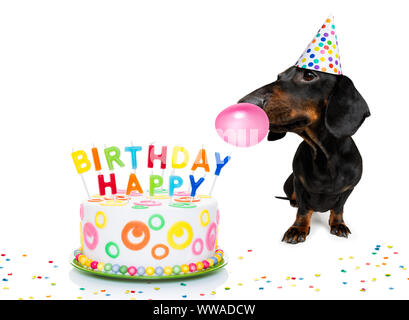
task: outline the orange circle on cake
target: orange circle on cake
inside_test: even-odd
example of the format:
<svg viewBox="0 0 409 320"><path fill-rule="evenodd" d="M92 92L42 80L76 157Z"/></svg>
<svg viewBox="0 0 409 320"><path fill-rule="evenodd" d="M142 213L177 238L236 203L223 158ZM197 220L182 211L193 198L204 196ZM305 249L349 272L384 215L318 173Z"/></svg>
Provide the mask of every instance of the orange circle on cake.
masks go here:
<svg viewBox="0 0 409 320"><path fill-rule="evenodd" d="M177 202L199 202L200 200L200 199L189 197L191 196L183 196L181 197L173 199Z"/></svg>
<svg viewBox="0 0 409 320"><path fill-rule="evenodd" d="M129 200L129 197L127 196L121 195L117 195L116 198L118 200Z"/></svg>
<svg viewBox="0 0 409 320"><path fill-rule="evenodd" d="M146 224L140 221L132 221L125 225L125 226L122 231L121 236L122 241L127 248L134 251L140 250L144 248L148 243L150 239L150 234L149 229ZM129 240L128 236L130 231L132 231L132 235L135 237L140 237L144 234L144 237L142 241L138 243L134 243Z"/></svg>
<svg viewBox="0 0 409 320"><path fill-rule="evenodd" d="M158 244L153 247L152 248L151 252L154 259L159 260L163 259L168 256L169 252L169 248L166 245L162 244ZM159 247L160 248L164 250L164 253L161 255L156 255L156 251Z"/></svg>
<svg viewBox="0 0 409 320"><path fill-rule="evenodd" d="M95 199L89 199L88 202L101 202L104 200L97 198L93 198Z"/></svg>

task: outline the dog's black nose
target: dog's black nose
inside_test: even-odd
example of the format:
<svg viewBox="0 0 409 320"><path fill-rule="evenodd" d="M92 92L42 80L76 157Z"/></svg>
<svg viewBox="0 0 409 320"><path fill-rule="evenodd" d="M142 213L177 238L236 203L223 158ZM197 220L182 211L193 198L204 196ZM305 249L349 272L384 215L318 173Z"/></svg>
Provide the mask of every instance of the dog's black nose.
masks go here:
<svg viewBox="0 0 409 320"><path fill-rule="evenodd" d="M265 103L265 101L264 97L261 97L250 94L251 95L248 95L239 100L238 103L250 103L258 106L261 108L263 108Z"/></svg>
<svg viewBox="0 0 409 320"><path fill-rule="evenodd" d="M275 83L271 83L271 84L266 85L248 94L244 97L239 100L238 103L250 103L258 106L263 109L265 107L271 96Z"/></svg>

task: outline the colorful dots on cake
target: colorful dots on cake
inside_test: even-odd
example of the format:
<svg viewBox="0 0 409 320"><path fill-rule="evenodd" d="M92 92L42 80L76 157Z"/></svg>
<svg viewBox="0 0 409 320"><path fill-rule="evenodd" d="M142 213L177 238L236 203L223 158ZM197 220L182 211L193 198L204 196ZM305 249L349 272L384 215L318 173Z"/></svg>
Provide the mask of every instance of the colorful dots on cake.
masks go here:
<svg viewBox="0 0 409 320"><path fill-rule="evenodd" d="M159 277L164 275L168 276L180 274L182 272L185 274L205 270L216 265L222 261L223 261L223 251L220 249L216 249L215 255L205 260L194 263L193 262L186 264L162 267L163 266L158 266L154 267L150 266L146 267L140 266L139 267L122 265L117 264L105 263L93 260L84 255L81 251L77 250L74 251L75 255L75 260L84 266L90 268L90 270L104 272L111 272L115 274L119 273L123 275L133 276L137 275L142 276L157 276Z"/></svg>
<svg viewBox="0 0 409 320"><path fill-rule="evenodd" d="M105 247L105 251L108 256L114 259L115 259L119 256L120 252L119 246L114 242L110 241L112 242L108 242ZM113 247L114 249L114 253L113 250L111 248Z"/></svg>
<svg viewBox="0 0 409 320"><path fill-rule="evenodd" d="M192 203L188 203L182 202L180 203L170 203L169 205L170 207L179 208L184 208L186 209L198 207L194 204Z"/></svg>
<svg viewBox="0 0 409 320"><path fill-rule="evenodd" d="M122 201L128 200L131 198L125 195L116 195L116 199L119 200L124 200Z"/></svg>
<svg viewBox="0 0 409 320"><path fill-rule="evenodd" d="M208 210L203 210L200 215L199 219L200 225L201 223L201 226L205 227L209 224L210 220L210 216Z"/></svg>
<svg viewBox="0 0 409 320"><path fill-rule="evenodd" d="M128 204L128 201L116 199L114 200L107 200L103 202L102 202L98 205L105 206L124 206Z"/></svg>
<svg viewBox="0 0 409 320"><path fill-rule="evenodd" d="M149 219L148 224L151 229L157 231L161 230L165 225L165 221L162 215L158 214L153 214Z"/></svg>
<svg viewBox="0 0 409 320"><path fill-rule="evenodd" d="M150 239L150 232L148 226L144 223L140 221L131 221L125 225L121 233L121 238L123 243L127 248L131 250L136 251L143 249L148 243ZM139 238L143 237L140 242L134 243L129 239L129 233L132 232L133 237Z"/></svg>
<svg viewBox="0 0 409 320"><path fill-rule="evenodd" d="M148 206L140 205L135 205L131 207L133 208L131 209L148 209L149 207Z"/></svg>
<svg viewBox="0 0 409 320"><path fill-rule="evenodd" d="M199 271L200 271L204 269L204 265L203 262L197 262L196 264L198 272Z"/></svg>
<svg viewBox="0 0 409 320"><path fill-rule="evenodd" d="M179 221L175 223L169 228L167 235L167 240L170 246L174 249L178 250L182 250L189 246L192 241L193 237L193 230L189 223L188 223L184 221ZM177 243L174 238L181 238L186 234L187 236L185 241L181 243Z"/></svg>
<svg viewBox="0 0 409 320"><path fill-rule="evenodd" d="M164 272L164 269L161 267L159 266L155 268L155 274L158 276L162 276Z"/></svg>
<svg viewBox="0 0 409 320"><path fill-rule="evenodd" d="M112 267L112 272L114 273L118 273L120 270L120 266L118 264L114 264Z"/></svg>
<svg viewBox="0 0 409 320"><path fill-rule="evenodd" d="M167 275L171 275L173 271L172 267L168 266L167 265L164 269L164 274Z"/></svg>
<svg viewBox="0 0 409 320"><path fill-rule="evenodd" d="M214 260L213 260L209 258L210 259L205 260L208 262L210 268L211 267L214 265Z"/></svg>
<svg viewBox="0 0 409 320"><path fill-rule="evenodd" d="M215 256L217 259L219 263L223 258L221 254L220 253L216 253Z"/></svg>
<svg viewBox="0 0 409 320"><path fill-rule="evenodd" d="M143 196L143 194L136 191L131 191L129 195L133 197Z"/></svg>
<svg viewBox="0 0 409 320"><path fill-rule="evenodd" d="M99 262L97 265L97 269L100 271L103 271L104 269L104 263L103 262Z"/></svg>
<svg viewBox="0 0 409 320"><path fill-rule="evenodd" d="M139 266L137 269L138 276L139 275L144 275L145 273L145 268L143 266Z"/></svg>
<svg viewBox="0 0 409 320"><path fill-rule="evenodd" d="M105 228L106 224L107 224L107 220L108 220L104 212L100 211L98 211L95 216L95 224L99 229ZM102 223L101 221L102 218Z"/></svg>
<svg viewBox="0 0 409 320"><path fill-rule="evenodd" d="M166 189L155 189L154 192L154 194L164 194L168 193L168 190ZM149 193L149 190L147 190L147 193Z"/></svg>
<svg viewBox="0 0 409 320"><path fill-rule="evenodd" d="M82 264L85 265L85 263L87 259L85 255L81 255L78 257L78 261Z"/></svg>
<svg viewBox="0 0 409 320"><path fill-rule="evenodd" d="M88 258L86 258L85 262L85 266L90 267L91 267L92 260Z"/></svg>
<svg viewBox="0 0 409 320"><path fill-rule="evenodd" d="M143 200L133 203L136 205L149 206L147 207L157 206L161 206L161 202L153 200Z"/></svg>
<svg viewBox="0 0 409 320"><path fill-rule="evenodd" d="M206 269L210 266L209 262L207 260L203 260L202 262L203 264L203 268Z"/></svg>
<svg viewBox="0 0 409 320"><path fill-rule="evenodd" d="M151 198L153 199L161 200L166 199L170 199L170 196L166 195L156 195Z"/></svg>
<svg viewBox="0 0 409 320"><path fill-rule="evenodd" d="M173 268L173 272L176 274L179 274L181 271L181 267L179 265L175 265Z"/></svg>
<svg viewBox="0 0 409 320"><path fill-rule="evenodd" d="M154 246L153 245L151 252L152 256L157 260L161 260L167 257L169 253L169 249L166 245L162 244L158 244ZM162 252L161 254L157 254L157 249L161 250Z"/></svg>
<svg viewBox="0 0 409 320"><path fill-rule="evenodd" d="M84 225L83 233L84 237L84 241L86 245L90 250L94 250L97 247L98 243L98 232L94 225L88 222ZM92 241L88 240L91 239L92 239Z"/></svg>
<svg viewBox="0 0 409 320"><path fill-rule="evenodd" d="M156 270L152 267L147 267L145 271L145 273L149 276L150 276L154 275L155 271Z"/></svg>
<svg viewBox="0 0 409 320"><path fill-rule="evenodd" d="M213 250L215 246L216 242L217 234L217 227L216 223L213 222L209 227L206 233L206 246L208 250Z"/></svg>
<svg viewBox="0 0 409 320"><path fill-rule="evenodd" d="M126 274L128 271L128 267L126 265L122 265L121 267L120 265L119 272L122 274Z"/></svg>
<svg viewBox="0 0 409 320"><path fill-rule="evenodd" d="M80 219L83 220L84 216L84 206L82 203L80 206Z"/></svg>
<svg viewBox="0 0 409 320"><path fill-rule="evenodd" d="M203 240L199 238L195 239L192 245L192 251L194 255L199 255L203 252L204 246Z"/></svg>
<svg viewBox="0 0 409 320"><path fill-rule="evenodd" d="M175 191L174 194L174 196L190 196L190 193L186 191Z"/></svg>
<svg viewBox="0 0 409 320"><path fill-rule="evenodd" d="M189 196L184 196L176 198L173 200L177 202L185 203L200 202L200 199L198 198L194 198L193 196L193 198Z"/></svg>

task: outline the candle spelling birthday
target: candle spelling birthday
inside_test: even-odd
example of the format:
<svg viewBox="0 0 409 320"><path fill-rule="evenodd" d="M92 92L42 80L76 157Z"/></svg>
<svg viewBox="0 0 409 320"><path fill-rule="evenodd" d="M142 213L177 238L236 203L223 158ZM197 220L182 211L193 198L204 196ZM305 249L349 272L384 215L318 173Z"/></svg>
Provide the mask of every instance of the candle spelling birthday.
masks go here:
<svg viewBox="0 0 409 320"><path fill-rule="evenodd" d="M121 158L126 156L130 157L130 161L132 170L129 177L125 193L129 196L132 192L140 195L144 194L144 190L137 176L138 157L143 156L143 146L134 146L132 142L130 146L125 146L124 151L125 155L121 154L121 149L115 146L104 147L103 152L109 172L109 177L104 176L101 172L102 168L100 153L97 147L93 146L91 149L92 158L89 158L85 150L81 150L73 151L71 155L77 172L81 176L88 198L90 198L83 174L91 170L93 165L97 175L98 187L100 196L106 196L106 189L110 189L111 195L115 196L118 192L115 171L115 167L120 168L126 167ZM151 171L147 185L149 186L148 193L150 197L154 196L155 192L159 190L163 193L167 191L172 200L176 189L180 189L184 184L183 179L176 171L187 167L189 162L189 153L187 149L181 146L174 146L172 151L171 162L171 172L167 184L168 190L164 189L165 183L165 172L168 160L167 155L168 150L167 146L162 146L159 150L152 142L147 149L147 168L152 170ZM190 169L189 180L189 193L180 193L187 202L193 201L200 187L206 179L206 174L210 172L210 168L207 153L202 145ZM208 195L211 196L217 179L220 175L222 169L229 161L232 157L228 156L222 158L219 152L215 152L214 156L216 167L214 174L213 181ZM154 174L154 167L157 162L161 170L161 175ZM201 169L203 172L203 176L199 178L195 178L194 174Z"/></svg>

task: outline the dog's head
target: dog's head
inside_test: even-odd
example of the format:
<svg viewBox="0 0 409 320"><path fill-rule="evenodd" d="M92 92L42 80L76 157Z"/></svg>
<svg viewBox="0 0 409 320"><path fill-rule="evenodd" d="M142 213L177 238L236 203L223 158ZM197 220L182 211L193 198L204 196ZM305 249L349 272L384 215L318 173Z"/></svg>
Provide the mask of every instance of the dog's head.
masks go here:
<svg viewBox="0 0 409 320"><path fill-rule="evenodd" d="M353 135L370 114L367 104L348 77L341 75L336 75L296 67L292 67L278 75L278 80L256 90L239 100L239 103L244 102L255 104L263 109L269 118L270 126L270 132L267 139L271 141L284 137L287 132L294 132L300 134L308 128L323 126L333 135L338 138Z"/></svg>

